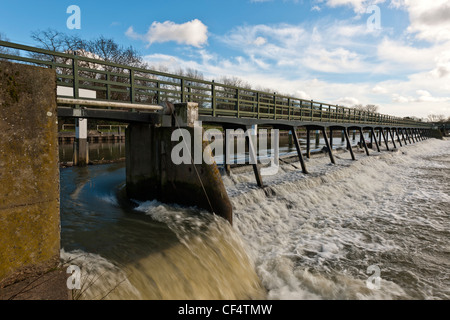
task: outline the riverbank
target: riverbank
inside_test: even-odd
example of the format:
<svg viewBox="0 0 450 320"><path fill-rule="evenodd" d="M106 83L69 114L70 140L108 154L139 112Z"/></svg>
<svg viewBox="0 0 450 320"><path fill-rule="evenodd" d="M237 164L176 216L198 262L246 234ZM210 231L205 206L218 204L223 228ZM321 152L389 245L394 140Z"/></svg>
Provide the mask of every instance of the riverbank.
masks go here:
<svg viewBox="0 0 450 320"><path fill-rule="evenodd" d="M24 280L16 281L10 281L10 283L3 286L5 287L0 287L0 300L71 300L71 292L67 287L67 277L69 276L63 268L57 268L48 272L31 276L27 276Z"/></svg>

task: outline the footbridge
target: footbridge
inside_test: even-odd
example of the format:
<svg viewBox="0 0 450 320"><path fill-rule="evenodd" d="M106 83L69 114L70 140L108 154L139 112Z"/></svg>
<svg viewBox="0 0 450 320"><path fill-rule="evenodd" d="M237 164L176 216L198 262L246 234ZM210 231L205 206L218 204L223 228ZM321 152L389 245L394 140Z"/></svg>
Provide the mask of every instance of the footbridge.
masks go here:
<svg viewBox="0 0 450 320"><path fill-rule="evenodd" d="M331 163L335 163L332 138L334 133L341 132L347 143L347 149L352 160L356 160L349 137L349 131L357 132L365 152L369 157L371 150L382 151L421 141L430 137L432 126L424 122L382 114L362 111L356 109L323 102L227 85L222 83L187 77L124 65L92 58L85 52L56 52L9 42L0 41L0 62L43 67L53 70L56 80L56 95L57 117L76 119L77 133L76 143L78 163L86 164L86 119L103 119L129 123L126 133L126 153L127 191L130 198L143 200L152 199L202 207L219 215L232 222L232 209L216 164L201 163L175 164L169 155L179 141L172 141L172 134L177 129L183 128L195 135L195 123L201 122L203 126L213 126L222 130L241 129L271 128L289 131L292 136L303 173L308 174L307 162L303 159L311 154L310 138L311 132L318 131L322 134ZM257 161L252 164L256 182L261 187L265 187L260 171L260 165ZM251 154L255 153L252 140L247 134L246 139ZM299 133L306 134L306 146L300 146ZM208 143L201 138L202 152L208 148ZM225 161L225 168L229 170L229 163ZM225 151L229 141L225 138ZM369 133L370 143L365 137ZM12 80L15 75L8 75ZM195 147L193 138L191 144Z"/></svg>

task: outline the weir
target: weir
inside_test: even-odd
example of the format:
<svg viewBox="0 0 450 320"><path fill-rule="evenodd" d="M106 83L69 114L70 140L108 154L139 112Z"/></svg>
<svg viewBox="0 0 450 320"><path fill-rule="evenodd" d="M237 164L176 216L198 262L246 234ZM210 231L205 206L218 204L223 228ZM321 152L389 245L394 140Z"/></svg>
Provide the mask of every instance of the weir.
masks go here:
<svg viewBox="0 0 450 320"><path fill-rule="evenodd" d="M83 119L100 119L129 123L126 133L126 189L129 197L138 200L157 200L203 208L222 217L232 223L232 207L215 161L194 163L192 154L183 153L180 157L188 159L183 163L175 163L172 156L174 149L185 143L187 151L198 148L197 141L186 136L195 137L195 120L219 128L271 128L290 131L295 144L302 172L308 174L307 163L303 157L310 158L310 130L316 131L316 142L321 132L331 164L336 163L332 145L333 131L342 130L352 159L356 161L348 134L350 130L359 132L362 144L369 157L369 151L364 136L364 131L370 131L376 143L375 130L383 137L388 151L389 143L384 131L390 133L394 144L393 131L401 132L404 142L412 143L430 137L433 131L431 124L369 112L356 112L350 108L263 92L117 64L99 60L0 41L0 45L30 53L38 53L48 58L39 59L17 54L0 53L1 80L0 95L1 156L0 243L0 280L18 271L22 265L31 266L49 263L59 253L59 189L57 151L56 116L77 119L79 126L83 131ZM259 162L252 163L256 184L264 188ZM301 148L297 131L303 127L306 131L306 153ZM256 146L252 137L246 136L250 157L256 159ZM96 91L95 99L81 98L80 89ZM201 153L211 156L208 143L201 138ZM73 94L57 94L56 86L68 87ZM184 137L173 138L174 131L186 133ZM113 67L123 73L106 71ZM1 59L21 62L15 65ZM230 163L224 163L228 173ZM86 76L87 71L94 75L90 78ZM82 159L78 164L83 165L87 162ZM230 144L225 134L225 145ZM78 140L85 139L80 133Z"/></svg>

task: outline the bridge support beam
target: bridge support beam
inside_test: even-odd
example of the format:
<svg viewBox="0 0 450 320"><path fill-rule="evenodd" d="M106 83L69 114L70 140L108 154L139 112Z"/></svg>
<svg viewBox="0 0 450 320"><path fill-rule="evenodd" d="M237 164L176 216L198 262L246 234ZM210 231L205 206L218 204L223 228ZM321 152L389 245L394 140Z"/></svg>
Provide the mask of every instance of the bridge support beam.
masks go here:
<svg viewBox="0 0 450 320"><path fill-rule="evenodd" d="M403 146L401 141L400 136L398 132L398 128L395 128L395 133L397 137L397 140L401 148Z"/></svg>
<svg viewBox="0 0 450 320"><path fill-rule="evenodd" d="M384 129L381 129L381 134L382 132L383 139L385 143L385 145L388 151L390 150L389 148L388 141L384 132Z"/></svg>
<svg viewBox="0 0 450 320"><path fill-rule="evenodd" d="M264 188L264 184L262 179L260 170L257 159L257 153L256 148L257 140L256 133L257 135L256 129L258 127L252 126L246 126L247 132L251 132L250 134L246 134L245 137L247 144L248 142L249 155L251 160L254 173L257 184L260 188Z"/></svg>
<svg viewBox="0 0 450 320"><path fill-rule="evenodd" d="M377 139L375 135L375 132L373 128L371 128L371 132L373 137L374 137L374 141L378 152L381 152L380 147L378 143Z"/></svg>
<svg viewBox="0 0 450 320"><path fill-rule="evenodd" d="M335 160L331 146L327 136L326 129L324 128L322 128L322 131L323 135L326 145L330 159L331 163L334 164L336 163Z"/></svg>
<svg viewBox="0 0 450 320"><path fill-rule="evenodd" d="M164 202L192 206L197 206L219 215L232 223L232 207L217 166L212 157L208 142L203 140L203 128L193 125L198 118L198 108L196 103L182 103L174 105L174 110L170 110L169 114L163 116L163 126L133 123L129 125L126 131L126 190L129 198L145 201L154 199Z"/></svg>
<svg viewBox="0 0 450 320"><path fill-rule="evenodd" d="M343 131L345 138L347 142L347 148L349 151L351 155L352 160L354 161L356 160L353 150L348 133L347 129L344 129Z"/></svg>
<svg viewBox="0 0 450 320"><path fill-rule="evenodd" d="M308 173L306 166L301 149L300 144L297 133L297 127L292 127L290 131L294 140L295 145L299 159L302 168L302 172L305 174L309 174Z"/></svg>
<svg viewBox="0 0 450 320"><path fill-rule="evenodd" d="M364 137L363 129L361 128L359 128L360 136L361 141L363 145L367 156L371 155L369 153L368 145L367 147L366 141Z"/></svg>
<svg viewBox="0 0 450 320"><path fill-rule="evenodd" d="M405 136L405 131L402 127L400 130L402 135L403 141L404 139L405 146L408 144L406 139Z"/></svg>
<svg viewBox="0 0 450 320"><path fill-rule="evenodd" d="M394 149L398 149L397 148L394 137L393 133L389 127L388 130L388 131L391 137L394 148Z"/></svg>

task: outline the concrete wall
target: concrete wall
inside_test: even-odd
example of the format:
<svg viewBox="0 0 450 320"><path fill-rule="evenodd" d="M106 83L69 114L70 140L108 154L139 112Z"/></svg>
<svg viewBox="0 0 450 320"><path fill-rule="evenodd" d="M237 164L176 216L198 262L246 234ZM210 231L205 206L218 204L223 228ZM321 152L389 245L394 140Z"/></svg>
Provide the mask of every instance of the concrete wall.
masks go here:
<svg viewBox="0 0 450 320"><path fill-rule="evenodd" d="M215 163L210 165L203 161L202 164L174 164L171 158L172 149L181 142L171 142L172 133L177 127L167 127L142 124L129 124L126 133L126 187L128 196L133 199L140 200L151 200L156 199L163 202L199 207L215 213L232 223L232 206L225 188L219 171ZM179 122L185 124L184 128L190 132L192 138L195 130L187 120L180 116ZM202 148L202 152L209 145L203 140L203 145L198 147ZM191 150L194 150L194 139L191 139ZM177 112L181 109L187 111L181 105Z"/></svg>
<svg viewBox="0 0 450 320"><path fill-rule="evenodd" d="M0 61L0 285L12 281L20 280L28 275L55 267L59 260L60 240L58 148L57 135L56 84L55 72L49 69L9 63Z"/></svg>

